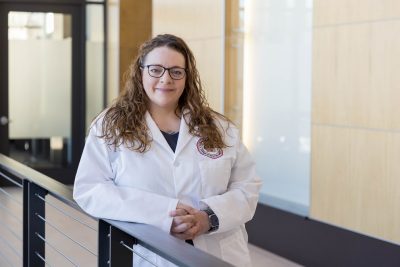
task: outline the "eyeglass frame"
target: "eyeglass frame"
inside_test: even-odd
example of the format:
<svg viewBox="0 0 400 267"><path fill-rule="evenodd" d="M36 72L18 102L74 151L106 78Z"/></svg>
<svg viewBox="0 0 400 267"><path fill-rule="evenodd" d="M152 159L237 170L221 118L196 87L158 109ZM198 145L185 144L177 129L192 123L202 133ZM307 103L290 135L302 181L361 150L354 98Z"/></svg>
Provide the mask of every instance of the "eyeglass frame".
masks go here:
<svg viewBox="0 0 400 267"><path fill-rule="evenodd" d="M147 65L142 65L139 67L143 68L147 68L149 76L153 77L154 78L161 78L165 73L165 71L168 71L168 73L171 79L176 80L182 80L186 75L186 68L176 67L176 66L168 68L167 68L161 65L155 64L151 64ZM155 66L163 68L163 70L162 74L158 77L151 74L150 73L149 67L153 67L151 66ZM182 78L178 79L172 77L170 71L172 69L179 69L184 71L184 74Z"/></svg>

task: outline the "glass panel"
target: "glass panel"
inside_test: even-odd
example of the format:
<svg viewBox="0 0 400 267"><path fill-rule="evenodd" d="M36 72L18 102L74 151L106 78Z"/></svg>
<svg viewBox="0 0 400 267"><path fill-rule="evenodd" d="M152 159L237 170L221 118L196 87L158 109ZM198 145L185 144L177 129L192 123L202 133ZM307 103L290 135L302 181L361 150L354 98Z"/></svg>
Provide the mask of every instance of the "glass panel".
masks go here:
<svg viewBox="0 0 400 267"><path fill-rule="evenodd" d="M71 89L72 39L71 32L72 28L70 15L53 13L19 12L9 12L8 16L9 74L9 109L10 125L9 130L10 156L17 160L35 168L46 168L66 166L70 163L71 137Z"/></svg>
<svg viewBox="0 0 400 267"><path fill-rule="evenodd" d="M106 17L107 25L106 24L107 29L107 86L106 84L107 89L106 93L107 97L107 103L111 103L118 95L120 86L119 54L120 45L119 43L120 37L119 39L120 24L119 26L120 17L120 13L119 0L109 0L106 7L107 9L107 19Z"/></svg>
<svg viewBox="0 0 400 267"><path fill-rule="evenodd" d="M104 5L87 5L86 12L86 67L86 130L94 118L104 107L104 32Z"/></svg>
<svg viewBox="0 0 400 267"><path fill-rule="evenodd" d="M303 215L307 215L309 206L310 162L311 91L311 58L312 24L312 0L292 1L269 0L246 1L245 16L244 87L243 139L256 159L258 171L264 182L261 192L260 201L267 204Z"/></svg>

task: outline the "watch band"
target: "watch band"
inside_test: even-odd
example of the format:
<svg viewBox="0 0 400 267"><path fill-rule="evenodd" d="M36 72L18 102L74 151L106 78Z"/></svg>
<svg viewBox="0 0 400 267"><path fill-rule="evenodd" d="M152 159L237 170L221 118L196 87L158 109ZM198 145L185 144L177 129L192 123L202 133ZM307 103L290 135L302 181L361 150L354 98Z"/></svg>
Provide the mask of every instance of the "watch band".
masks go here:
<svg viewBox="0 0 400 267"><path fill-rule="evenodd" d="M210 228L208 232L213 232L218 230L219 228L219 220L217 216L212 209L208 207L209 208L204 209L204 210L207 214L208 215Z"/></svg>

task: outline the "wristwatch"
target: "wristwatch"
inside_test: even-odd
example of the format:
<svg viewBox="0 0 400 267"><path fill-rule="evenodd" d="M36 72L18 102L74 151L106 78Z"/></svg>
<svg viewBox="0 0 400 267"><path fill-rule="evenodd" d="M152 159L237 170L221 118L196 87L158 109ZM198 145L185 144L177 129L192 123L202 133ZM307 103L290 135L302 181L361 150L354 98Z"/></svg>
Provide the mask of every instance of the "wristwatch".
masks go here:
<svg viewBox="0 0 400 267"><path fill-rule="evenodd" d="M217 216L213 211L212 209L208 207L209 208L204 209L203 212L204 210L207 214L208 215L210 228L208 232L213 232L218 230L219 228L219 220Z"/></svg>

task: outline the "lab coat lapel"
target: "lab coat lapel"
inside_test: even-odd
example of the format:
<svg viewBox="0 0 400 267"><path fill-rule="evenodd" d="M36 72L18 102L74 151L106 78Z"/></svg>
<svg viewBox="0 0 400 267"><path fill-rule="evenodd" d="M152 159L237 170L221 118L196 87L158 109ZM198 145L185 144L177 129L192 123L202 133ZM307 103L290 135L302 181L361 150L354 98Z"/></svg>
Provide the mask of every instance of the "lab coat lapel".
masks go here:
<svg viewBox="0 0 400 267"><path fill-rule="evenodd" d="M189 128L186 122L190 120L190 115L186 112L183 113L180 124L179 135L177 145L175 152L175 158L181 153L184 148L194 136L189 133Z"/></svg>
<svg viewBox="0 0 400 267"><path fill-rule="evenodd" d="M166 151L172 155L173 155L173 151L172 150L168 144L166 140L162 134L160 130L153 119L152 118L149 112L146 112L145 116L146 122L149 128L153 141L157 142L159 145L163 147Z"/></svg>

